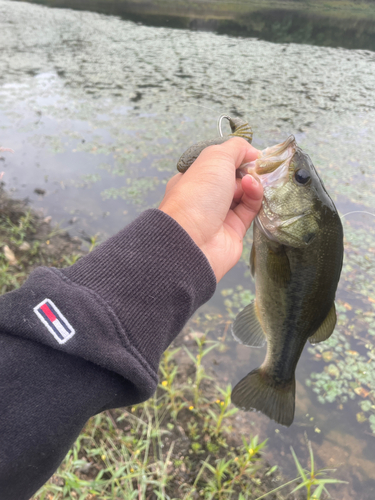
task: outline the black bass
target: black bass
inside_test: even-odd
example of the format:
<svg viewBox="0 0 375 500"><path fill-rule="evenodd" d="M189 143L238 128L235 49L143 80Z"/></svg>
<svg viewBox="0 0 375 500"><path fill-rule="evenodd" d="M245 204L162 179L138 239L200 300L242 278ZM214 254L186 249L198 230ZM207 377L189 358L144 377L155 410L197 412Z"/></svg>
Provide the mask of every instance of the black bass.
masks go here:
<svg viewBox="0 0 375 500"><path fill-rule="evenodd" d="M313 344L329 339L336 325L335 295L341 271L343 256L343 229L339 215L308 155L301 150L292 136L282 144L266 149L258 160L247 165L242 171L258 177L264 188L263 204L253 226L254 236L250 259L250 268L256 284L256 298L237 317L233 325L234 337L247 346L263 346L267 340L267 355L261 367L252 371L236 385L232 393L232 402L242 410L258 410L282 425L290 426L294 420L295 402L295 370L307 339Z"/></svg>

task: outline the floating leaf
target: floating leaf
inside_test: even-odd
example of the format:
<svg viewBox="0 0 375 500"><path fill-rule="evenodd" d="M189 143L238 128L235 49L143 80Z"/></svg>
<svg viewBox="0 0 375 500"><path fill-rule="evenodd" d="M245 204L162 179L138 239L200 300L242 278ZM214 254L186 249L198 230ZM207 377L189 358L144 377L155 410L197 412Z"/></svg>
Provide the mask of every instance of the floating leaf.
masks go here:
<svg viewBox="0 0 375 500"><path fill-rule="evenodd" d="M330 364L327 369L329 375L333 376L337 378L340 376L340 371L336 365L332 364Z"/></svg>
<svg viewBox="0 0 375 500"><path fill-rule="evenodd" d="M323 360L327 362L332 360L333 356L333 352L331 351L327 351L322 354Z"/></svg>
<svg viewBox="0 0 375 500"><path fill-rule="evenodd" d="M367 419L364 414L363 412L360 412L356 414L357 421L360 423L362 423L366 421L367 421Z"/></svg>
<svg viewBox="0 0 375 500"><path fill-rule="evenodd" d="M371 410L372 406L371 402L368 400L364 401L361 401L360 404L362 410L366 412Z"/></svg>
<svg viewBox="0 0 375 500"><path fill-rule="evenodd" d="M360 386L360 387L355 388L354 391L357 395L362 396L364 398L366 398L370 393L371 392L367 390Z"/></svg>

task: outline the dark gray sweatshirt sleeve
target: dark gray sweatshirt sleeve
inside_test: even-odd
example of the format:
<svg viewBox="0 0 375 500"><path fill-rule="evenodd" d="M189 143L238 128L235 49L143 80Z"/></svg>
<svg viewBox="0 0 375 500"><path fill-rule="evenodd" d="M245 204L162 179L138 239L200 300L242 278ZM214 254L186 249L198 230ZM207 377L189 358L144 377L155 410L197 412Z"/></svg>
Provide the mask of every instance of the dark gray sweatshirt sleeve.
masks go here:
<svg viewBox="0 0 375 500"><path fill-rule="evenodd" d="M150 397L156 389L158 365L162 354L197 308L209 299L215 291L216 279L207 259L185 231L171 218L159 210L148 210L123 230L72 266L64 269L37 268L22 287L0 297L0 500L27 500L50 476L59 465L88 418L106 409L138 403Z"/></svg>

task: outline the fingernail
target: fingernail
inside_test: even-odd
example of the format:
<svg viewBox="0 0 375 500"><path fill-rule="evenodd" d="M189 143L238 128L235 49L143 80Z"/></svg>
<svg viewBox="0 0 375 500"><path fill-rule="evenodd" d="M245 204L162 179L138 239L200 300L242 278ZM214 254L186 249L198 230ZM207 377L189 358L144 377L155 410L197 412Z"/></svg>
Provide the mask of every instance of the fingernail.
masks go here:
<svg viewBox="0 0 375 500"><path fill-rule="evenodd" d="M258 181L253 175L247 174L248 177L250 177L253 185L256 186L260 183Z"/></svg>

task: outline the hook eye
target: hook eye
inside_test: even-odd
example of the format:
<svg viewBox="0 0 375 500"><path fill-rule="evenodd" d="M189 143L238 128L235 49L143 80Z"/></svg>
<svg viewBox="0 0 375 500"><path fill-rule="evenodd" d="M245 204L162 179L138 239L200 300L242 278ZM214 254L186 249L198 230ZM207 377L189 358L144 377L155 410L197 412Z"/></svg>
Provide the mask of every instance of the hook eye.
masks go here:
<svg viewBox="0 0 375 500"><path fill-rule="evenodd" d="M227 119L229 122L231 119L231 117L227 115L221 115L218 121L218 130L220 137L224 137L221 126L222 122L223 119Z"/></svg>

